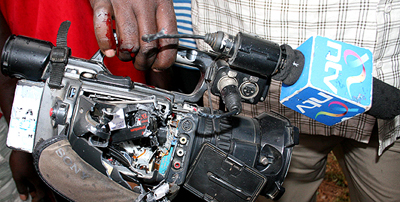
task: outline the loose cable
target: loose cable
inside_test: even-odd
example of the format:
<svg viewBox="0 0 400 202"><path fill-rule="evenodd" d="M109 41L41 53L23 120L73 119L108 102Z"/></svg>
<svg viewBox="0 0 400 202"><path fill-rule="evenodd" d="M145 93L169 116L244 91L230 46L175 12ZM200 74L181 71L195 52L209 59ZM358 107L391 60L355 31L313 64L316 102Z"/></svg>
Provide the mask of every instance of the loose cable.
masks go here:
<svg viewBox="0 0 400 202"><path fill-rule="evenodd" d="M150 42L158 39L165 38L186 38L201 39L205 40L205 36L201 35L185 34L167 34L165 29L162 29L162 30L158 32L155 34L147 34L142 36L142 40L149 43Z"/></svg>

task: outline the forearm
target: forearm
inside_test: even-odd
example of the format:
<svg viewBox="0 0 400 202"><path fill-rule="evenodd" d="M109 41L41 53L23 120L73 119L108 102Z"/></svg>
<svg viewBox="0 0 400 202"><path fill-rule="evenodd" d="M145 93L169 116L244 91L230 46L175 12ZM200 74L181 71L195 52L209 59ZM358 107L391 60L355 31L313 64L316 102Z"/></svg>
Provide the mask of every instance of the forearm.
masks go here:
<svg viewBox="0 0 400 202"><path fill-rule="evenodd" d="M9 122L14 93L16 84L16 79L12 79L3 75L4 74L0 74L0 94L2 98L0 100L0 107L7 121L8 122Z"/></svg>
<svg viewBox="0 0 400 202"><path fill-rule="evenodd" d="M2 74L0 74L0 94L2 98L0 100L0 106L7 121L8 123L10 116L12 103L13 101L14 90L15 90L16 79L14 79L7 77ZM6 21L0 11L0 50L2 50L5 42L6 42L7 38L11 35L11 32Z"/></svg>

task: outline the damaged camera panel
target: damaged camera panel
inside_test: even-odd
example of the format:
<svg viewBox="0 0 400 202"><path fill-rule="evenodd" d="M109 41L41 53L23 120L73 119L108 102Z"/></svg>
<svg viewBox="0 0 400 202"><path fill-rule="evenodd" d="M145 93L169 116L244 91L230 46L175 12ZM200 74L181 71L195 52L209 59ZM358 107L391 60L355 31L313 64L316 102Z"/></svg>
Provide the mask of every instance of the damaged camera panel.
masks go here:
<svg viewBox="0 0 400 202"><path fill-rule="evenodd" d="M116 169L124 177L118 176L118 178L126 178L134 182L139 183L138 179L142 180L149 184L158 183L165 180L177 183L178 185L182 184L188 165L191 145L193 141L193 137L196 125L192 124L192 128L181 130L178 125L183 119L186 123L189 119L194 124L192 113L198 108L190 105L178 105L172 106L170 102L166 100L163 101L157 100L155 96L142 97L134 99L123 99L99 94L83 93L79 98L77 103L75 120L73 122L71 139L84 139L89 146L97 148L99 152L94 155L101 155L101 163L95 164L104 166L112 170ZM172 180L167 177L169 168L183 174L179 175L171 175ZM86 156L82 158L93 159L99 159ZM109 171L105 172L112 178Z"/></svg>

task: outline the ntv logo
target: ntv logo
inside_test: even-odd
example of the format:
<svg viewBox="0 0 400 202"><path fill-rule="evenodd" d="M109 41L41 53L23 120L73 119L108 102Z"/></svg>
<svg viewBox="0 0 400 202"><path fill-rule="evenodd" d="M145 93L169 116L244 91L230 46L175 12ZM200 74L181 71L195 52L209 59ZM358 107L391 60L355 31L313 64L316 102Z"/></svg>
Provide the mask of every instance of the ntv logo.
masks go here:
<svg viewBox="0 0 400 202"><path fill-rule="evenodd" d="M337 50L337 55L335 56L330 54L332 53L330 51L326 57L327 61L328 60L325 65L325 72L328 72L329 69L333 69L334 70L334 74L330 76L325 77L323 80L326 85L336 94L337 94L337 89L330 81L338 80L337 79L341 70L342 72L342 66L339 62L341 58L341 52L342 46L339 44L331 41L327 41L327 46Z"/></svg>
<svg viewBox="0 0 400 202"><path fill-rule="evenodd" d="M326 55L326 61L324 69L325 73L333 69L333 74L330 75L323 78L323 82L333 93L338 94L338 90L334 84L341 74L342 68L342 64L340 64L342 57L342 45L333 41L328 40L326 45L332 50ZM340 113L333 113L329 112L321 111L316 114L314 118L316 118L320 115L324 115L334 117L341 117L347 114L349 110L347 106L343 103L338 101L331 101L333 97L324 93L320 92L317 94L323 99L319 99L315 97L311 97L305 101L295 107L304 114L306 109L310 109L319 108L325 103L329 102L328 107L333 108L331 109ZM357 67L362 66L361 74L354 76L350 76L346 79L346 83L347 91L351 98L350 86L356 83L360 83L364 81L366 77L366 72L364 63L370 59L366 53L361 57L355 52L351 50L347 49L343 53L344 61L347 66L352 67ZM348 59L349 56L355 57L357 60L349 61ZM331 54L331 52L335 52L337 54ZM333 105L339 106L337 107L333 107Z"/></svg>
<svg viewBox="0 0 400 202"><path fill-rule="evenodd" d="M365 68L364 63L370 59L366 53L361 57L355 52L349 49L346 49L343 54L345 63L350 67L357 67L362 66L362 70L360 74L355 76L351 76L346 79L347 90L350 96L351 96L350 86L355 83L361 83L365 80L366 76L366 72ZM325 72L328 72L329 68L334 70L334 74L330 76L324 77L323 82L337 95L337 88L330 82L338 79L339 74L342 69L342 65L338 63L341 59L341 53L342 45L339 44L332 41L327 41L327 46L338 51L336 56L330 54L330 51L326 57L327 61L325 65ZM354 56L357 60L348 61L348 56Z"/></svg>

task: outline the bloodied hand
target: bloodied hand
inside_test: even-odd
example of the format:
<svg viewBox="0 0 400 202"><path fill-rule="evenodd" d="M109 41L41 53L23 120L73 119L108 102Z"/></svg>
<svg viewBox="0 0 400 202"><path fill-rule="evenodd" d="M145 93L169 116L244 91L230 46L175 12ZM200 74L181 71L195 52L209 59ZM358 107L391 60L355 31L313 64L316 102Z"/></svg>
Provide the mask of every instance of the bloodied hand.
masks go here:
<svg viewBox="0 0 400 202"><path fill-rule="evenodd" d="M123 61L128 61L132 60L136 69L141 70L145 70L151 68L155 70L161 70L167 68L173 64L176 56L178 39L160 39L148 43L141 40L141 37L146 34L153 34L163 29L168 33L175 34L177 31L176 19L172 0L90 0L94 13L93 12L94 27L97 41L102 52L108 57L112 57L116 55ZM114 27L117 38L114 37Z"/></svg>

